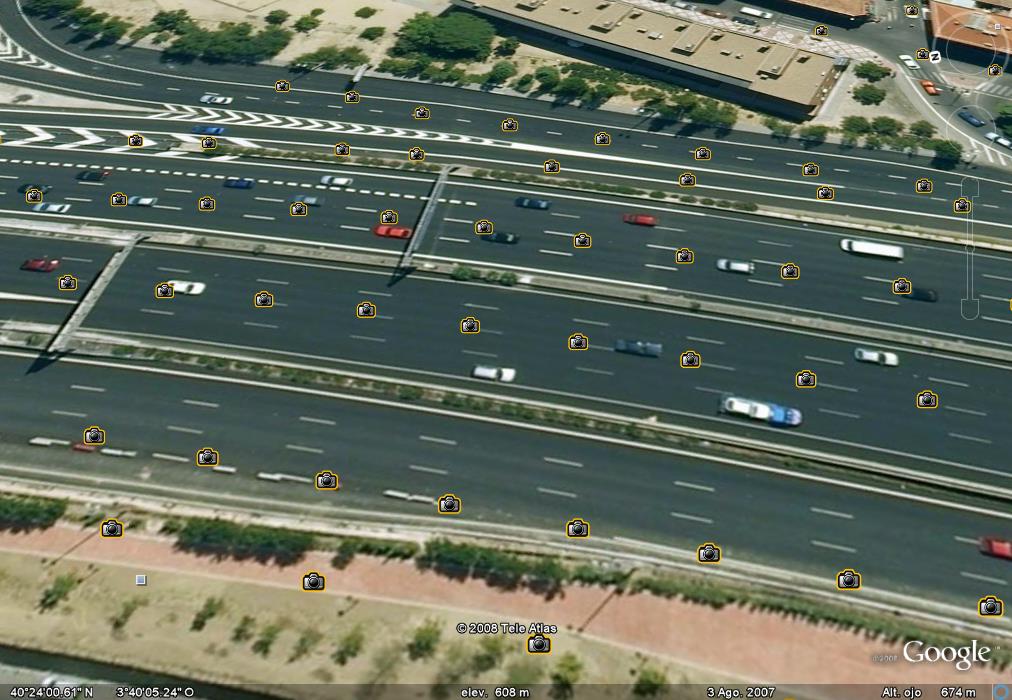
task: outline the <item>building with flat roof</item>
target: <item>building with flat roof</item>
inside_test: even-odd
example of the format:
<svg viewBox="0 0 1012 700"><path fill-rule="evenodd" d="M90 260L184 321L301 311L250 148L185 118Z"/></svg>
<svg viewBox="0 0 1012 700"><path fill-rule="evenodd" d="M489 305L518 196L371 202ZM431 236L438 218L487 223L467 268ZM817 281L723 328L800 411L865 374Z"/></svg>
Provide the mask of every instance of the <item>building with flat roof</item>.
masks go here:
<svg viewBox="0 0 1012 700"><path fill-rule="evenodd" d="M870 17L873 13L873 0L785 0L789 3L802 5L835 15L840 15L855 20Z"/></svg>
<svg viewBox="0 0 1012 700"><path fill-rule="evenodd" d="M506 22L514 23L556 38L606 51L613 57L618 57L632 71L650 68L654 72L685 78L697 85L710 86L716 96L763 110L798 117L813 116L827 97L847 61L751 35L648 10L617 0L452 0L454 5Z"/></svg>
<svg viewBox="0 0 1012 700"><path fill-rule="evenodd" d="M976 6L970 2L953 3L932 1L930 5L930 16L932 33L935 39L985 51L1008 55L1012 54L1012 18L1007 3L1000 0L988 0L985 7Z"/></svg>

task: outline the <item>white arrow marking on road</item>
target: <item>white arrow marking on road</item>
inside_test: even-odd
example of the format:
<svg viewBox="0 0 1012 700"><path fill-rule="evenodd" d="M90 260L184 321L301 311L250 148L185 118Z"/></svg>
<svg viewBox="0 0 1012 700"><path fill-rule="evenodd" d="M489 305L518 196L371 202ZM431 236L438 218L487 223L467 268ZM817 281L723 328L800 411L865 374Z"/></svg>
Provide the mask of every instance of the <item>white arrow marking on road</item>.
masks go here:
<svg viewBox="0 0 1012 700"><path fill-rule="evenodd" d="M23 126L24 129L36 135L28 138L6 142L8 146L15 145L21 145L43 141L51 140L55 136L40 127L30 126Z"/></svg>
<svg viewBox="0 0 1012 700"><path fill-rule="evenodd" d="M105 142L105 139L86 129L81 128L71 127L71 131L82 137L82 140L55 146L56 150L69 149Z"/></svg>

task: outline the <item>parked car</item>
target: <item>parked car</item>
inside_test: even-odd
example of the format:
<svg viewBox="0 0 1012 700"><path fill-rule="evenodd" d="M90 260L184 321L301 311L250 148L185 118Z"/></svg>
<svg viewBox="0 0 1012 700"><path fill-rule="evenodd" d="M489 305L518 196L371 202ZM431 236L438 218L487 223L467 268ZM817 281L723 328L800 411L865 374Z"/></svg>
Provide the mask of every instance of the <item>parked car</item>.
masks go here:
<svg viewBox="0 0 1012 700"><path fill-rule="evenodd" d="M69 211L71 207L71 204L61 203L38 203L31 207L32 211L44 213L65 213Z"/></svg>
<svg viewBox="0 0 1012 700"><path fill-rule="evenodd" d="M639 340L635 340L617 339L614 344L614 349L616 352L625 353L648 357L660 357L663 347L661 343Z"/></svg>
<svg viewBox="0 0 1012 700"><path fill-rule="evenodd" d="M192 128L191 132L198 135L220 135L225 132L225 128L220 126L212 126L200 125Z"/></svg>
<svg viewBox="0 0 1012 700"><path fill-rule="evenodd" d="M702 10L701 13L708 16L719 18L727 18L726 14L717 10L707 8Z"/></svg>
<svg viewBox="0 0 1012 700"><path fill-rule="evenodd" d="M517 197L514 202L517 207L537 209L546 210L550 208L551 204L551 200L523 197Z"/></svg>
<svg viewBox="0 0 1012 700"><path fill-rule="evenodd" d="M52 259L45 257L33 259L25 260L19 268L24 271L47 272L51 272L58 268L60 263L59 259Z"/></svg>
<svg viewBox="0 0 1012 700"><path fill-rule="evenodd" d="M29 189L36 189L44 194L48 192L52 189L52 185L34 184L27 183L20 186L17 191L22 194L26 193Z"/></svg>
<svg viewBox="0 0 1012 700"><path fill-rule="evenodd" d="M320 180L320 184L332 186L347 186L352 184L353 178L336 175L323 175Z"/></svg>
<svg viewBox="0 0 1012 700"><path fill-rule="evenodd" d="M472 369L471 376L476 378L507 383L513 382L516 376L516 370L512 368L503 368L486 365L477 365Z"/></svg>
<svg viewBox="0 0 1012 700"><path fill-rule="evenodd" d="M750 261L739 260L735 260L724 258L716 260L716 268L722 271L734 272L741 274L746 274L750 275L754 273L754 263Z"/></svg>
<svg viewBox="0 0 1012 700"><path fill-rule="evenodd" d="M481 239L486 241L507 244L516 244L519 240L519 236L515 233L499 231L493 232L495 233L479 236Z"/></svg>
<svg viewBox="0 0 1012 700"><path fill-rule="evenodd" d="M758 24L757 20L742 16L736 15L731 18L733 22L753 26L757 26Z"/></svg>
<svg viewBox="0 0 1012 700"><path fill-rule="evenodd" d="M220 95L204 94L199 101L204 104L223 105L231 104L234 98Z"/></svg>
<svg viewBox="0 0 1012 700"><path fill-rule="evenodd" d="M110 175L110 171L106 170L88 170L78 173L77 178L79 181L92 182L97 182L105 180Z"/></svg>
<svg viewBox="0 0 1012 700"><path fill-rule="evenodd" d="M398 226L386 225L375 225L373 228L373 233L378 236L405 239L410 238L414 231L410 228Z"/></svg>
<svg viewBox="0 0 1012 700"><path fill-rule="evenodd" d="M255 180L251 178L229 177L223 181L223 186L228 188L247 189L252 189L255 185Z"/></svg>
<svg viewBox="0 0 1012 700"><path fill-rule="evenodd" d="M992 536L985 536L980 538L979 545L979 550L985 555L1012 560L1012 541Z"/></svg>
<svg viewBox="0 0 1012 700"><path fill-rule="evenodd" d="M919 70L920 66L912 56L908 55L899 55L899 60L908 68L914 70Z"/></svg>
<svg viewBox="0 0 1012 700"><path fill-rule="evenodd" d="M153 197L132 196L128 198L127 203L130 206L135 206L150 207L156 205L159 198Z"/></svg>
<svg viewBox="0 0 1012 700"><path fill-rule="evenodd" d="M854 350L854 358L858 361L878 364L884 366L898 366L899 362L898 354L887 351L868 349L859 347Z"/></svg>
<svg viewBox="0 0 1012 700"><path fill-rule="evenodd" d="M941 94L941 90L935 86L933 82L929 80L921 80L919 82L921 86L928 95L935 96Z"/></svg>
<svg viewBox="0 0 1012 700"><path fill-rule="evenodd" d="M198 281L170 280L167 283L172 286L175 294L195 296L203 293L206 288L206 284Z"/></svg>
<svg viewBox="0 0 1012 700"><path fill-rule="evenodd" d="M1012 141L996 132L989 132L984 135L986 139L1004 147L1012 149Z"/></svg>
<svg viewBox="0 0 1012 700"><path fill-rule="evenodd" d="M622 218L625 223L644 226L656 226L658 222L657 217L652 215L639 213L625 213Z"/></svg>
<svg viewBox="0 0 1012 700"><path fill-rule="evenodd" d="M957 112L957 116L964 121L977 128L984 126L985 122L980 119L967 109L963 109Z"/></svg>

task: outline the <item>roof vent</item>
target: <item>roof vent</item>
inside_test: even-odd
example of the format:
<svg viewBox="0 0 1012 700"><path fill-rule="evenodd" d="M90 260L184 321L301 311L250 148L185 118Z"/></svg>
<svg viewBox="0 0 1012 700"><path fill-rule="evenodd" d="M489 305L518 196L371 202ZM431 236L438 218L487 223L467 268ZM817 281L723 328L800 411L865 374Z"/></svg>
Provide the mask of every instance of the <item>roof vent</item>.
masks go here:
<svg viewBox="0 0 1012 700"><path fill-rule="evenodd" d="M655 31L656 32L652 32L647 36L651 39L655 40L663 38L663 34Z"/></svg>
<svg viewBox="0 0 1012 700"><path fill-rule="evenodd" d="M636 18L642 15L643 14L642 10L637 9L630 13L630 18Z"/></svg>

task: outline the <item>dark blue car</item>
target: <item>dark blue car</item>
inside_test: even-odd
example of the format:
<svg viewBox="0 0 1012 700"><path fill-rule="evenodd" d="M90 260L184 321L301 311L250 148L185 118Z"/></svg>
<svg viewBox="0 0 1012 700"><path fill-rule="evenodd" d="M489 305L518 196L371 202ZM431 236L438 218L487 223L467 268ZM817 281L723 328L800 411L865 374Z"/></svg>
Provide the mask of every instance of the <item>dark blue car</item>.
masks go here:
<svg viewBox="0 0 1012 700"><path fill-rule="evenodd" d="M957 116L971 125L975 127L979 127L984 126L985 122L980 119L968 110L964 109L957 112Z"/></svg>
<svg viewBox="0 0 1012 700"><path fill-rule="evenodd" d="M192 133L200 135L220 135L225 132L225 128L218 126L196 126L192 128Z"/></svg>
<svg viewBox="0 0 1012 700"><path fill-rule="evenodd" d="M248 178L229 177L224 180L224 187L243 189L249 189L253 188L255 184L255 180Z"/></svg>
<svg viewBox="0 0 1012 700"><path fill-rule="evenodd" d="M550 200L532 198L522 197L515 198L515 206L524 208L528 208L546 210L550 208L551 204Z"/></svg>

